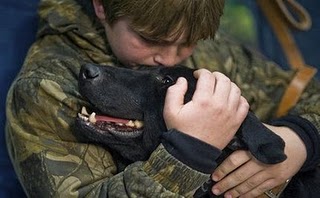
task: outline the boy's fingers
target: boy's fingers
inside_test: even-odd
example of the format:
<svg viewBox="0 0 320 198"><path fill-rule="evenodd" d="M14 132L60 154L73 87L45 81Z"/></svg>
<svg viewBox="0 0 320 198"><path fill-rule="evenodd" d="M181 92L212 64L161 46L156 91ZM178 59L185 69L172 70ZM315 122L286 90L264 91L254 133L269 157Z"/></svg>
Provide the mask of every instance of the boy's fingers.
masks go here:
<svg viewBox="0 0 320 198"><path fill-rule="evenodd" d="M197 79L196 90L193 96L193 99L198 100L196 99L200 99L212 97L213 91L214 93L215 85L216 81L214 75L209 71L205 69L199 69L194 72L194 77Z"/></svg>
<svg viewBox="0 0 320 198"><path fill-rule="evenodd" d="M218 72L214 72L213 75L214 75L216 79L215 94L215 98L225 100L225 101L228 100L229 96L230 96L230 92L232 83L230 79L223 74Z"/></svg>
<svg viewBox="0 0 320 198"><path fill-rule="evenodd" d="M222 179L237 168L251 159L251 157L249 153L246 151L240 150L234 152L218 166L212 175L212 179L217 182L218 181Z"/></svg>

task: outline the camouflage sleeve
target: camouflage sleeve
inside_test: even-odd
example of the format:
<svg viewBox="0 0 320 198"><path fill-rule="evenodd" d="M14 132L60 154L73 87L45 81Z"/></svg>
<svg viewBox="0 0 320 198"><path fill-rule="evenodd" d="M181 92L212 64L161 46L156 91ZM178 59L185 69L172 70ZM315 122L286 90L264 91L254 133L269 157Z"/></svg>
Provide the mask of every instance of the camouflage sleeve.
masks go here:
<svg viewBox="0 0 320 198"><path fill-rule="evenodd" d="M30 70L24 69L11 88L8 94L7 107L7 142L10 155L20 180L28 196L33 197L142 197L155 197L155 195L165 197L176 197L191 196L194 190L210 177L191 169L174 158L160 145L146 162L137 162L129 166L122 172L118 174L110 152L100 147L77 142L71 132L73 121L80 107L79 103L80 97L77 91L77 81L64 70L62 65L69 65L58 61L49 60L42 64L48 64L52 70L42 67L37 64L29 68ZM53 75L53 70L55 73L64 72L64 75Z"/></svg>
<svg viewBox="0 0 320 198"><path fill-rule="evenodd" d="M299 101L295 107L288 113L293 114L298 114L302 116L304 118L310 121L316 127L320 134L320 84L318 80L314 79L314 80L310 82L308 86L302 95Z"/></svg>

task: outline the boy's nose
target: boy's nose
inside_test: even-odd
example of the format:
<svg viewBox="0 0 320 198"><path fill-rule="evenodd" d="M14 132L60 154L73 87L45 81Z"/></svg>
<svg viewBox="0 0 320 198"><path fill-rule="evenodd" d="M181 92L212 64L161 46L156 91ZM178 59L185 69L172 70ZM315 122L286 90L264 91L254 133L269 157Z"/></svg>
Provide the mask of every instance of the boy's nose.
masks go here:
<svg viewBox="0 0 320 198"><path fill-rule="evenodd" d="M167 48L160 50L160 52L154 56L154 60L157 64L167 66L172 66L178 63L178 59L179 59L177 47L167 47Z"/></svg>

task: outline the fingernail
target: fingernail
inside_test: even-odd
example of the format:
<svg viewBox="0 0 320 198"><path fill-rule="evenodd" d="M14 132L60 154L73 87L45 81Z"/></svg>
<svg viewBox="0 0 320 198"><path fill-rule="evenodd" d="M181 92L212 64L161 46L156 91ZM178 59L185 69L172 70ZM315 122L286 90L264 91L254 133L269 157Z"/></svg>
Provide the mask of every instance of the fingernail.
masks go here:
<svg viewBox="0 0 320 198"><path fill-rule="evenodd" d="M176 83L179 84L183 83L184 82L184 78L180 77L178 78Z"/></svg>
<svg viewBox="0 0 320 198"><path fill-rule="evenodd" d="M232 198L232 195L227 193L223 196L226 198Z"/></svg>
<svg viewBox="0 0 320 198"><path fill-rule="evenodd" d="M216 175L212 175L212 180L216 182L220 181L219 180L219 177Z"/></svg>
<svg viewBox="0 0 320 198"><path fill-rule="evenodd" d="M220 190L216 188L213 188L212 192L214 193L212 194L219 195L220 195Z"/></svg>

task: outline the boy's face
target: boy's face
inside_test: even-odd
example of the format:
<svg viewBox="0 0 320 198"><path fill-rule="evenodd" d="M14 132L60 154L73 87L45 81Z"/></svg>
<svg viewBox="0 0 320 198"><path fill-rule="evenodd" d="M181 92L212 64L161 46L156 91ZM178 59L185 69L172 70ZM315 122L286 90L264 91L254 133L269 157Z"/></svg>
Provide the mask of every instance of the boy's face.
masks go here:
<svg viewBox="0 0 320 198"><path fill-rule="evenodd" d="M106 31L108 41L112 50L114 54L123 64L134 67L141 64L154 66L158 65L171 66L180 63L191 55L195 46L196 45L186 45L184 35L183 35L177 40L173 42L170 38L164 43L155 43L151 41L147 40L142 37L129 26L129 20L125 18L121 18L113 23L112 26L107 23L103 23Z"/></svg>

